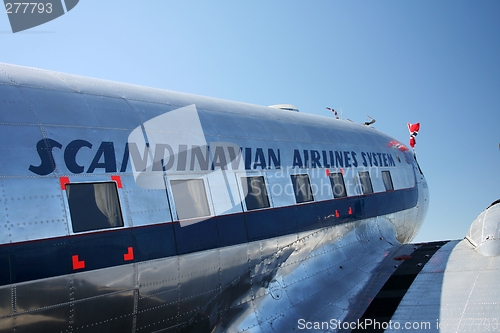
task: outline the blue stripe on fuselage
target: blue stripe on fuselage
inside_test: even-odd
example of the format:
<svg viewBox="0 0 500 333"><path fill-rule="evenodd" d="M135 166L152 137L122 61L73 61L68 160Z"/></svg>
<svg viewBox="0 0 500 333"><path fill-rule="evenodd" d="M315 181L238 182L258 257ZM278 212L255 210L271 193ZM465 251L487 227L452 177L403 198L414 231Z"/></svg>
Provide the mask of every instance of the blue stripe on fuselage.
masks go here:
<svg viewBox="0 0 500 333"><path fill-rule="evenodd" d="M212 217L206 220L183 227L177 222L119 229L6 245L0 246L0 285L23 282L127 264L133 262L157 259L228 246L327 227L405 210L417 206L418 190L416 186L412 188L332 200L313 202L291 206L265 209ZM79 260L85 261L85 268L74 271L72 265L72 255L78 255ZM129 246L134 248L134 261L124 261L124 256ZM336 217L335 211L339 212L340 216ZM353 214L348 214L350 207Z"/></svg>

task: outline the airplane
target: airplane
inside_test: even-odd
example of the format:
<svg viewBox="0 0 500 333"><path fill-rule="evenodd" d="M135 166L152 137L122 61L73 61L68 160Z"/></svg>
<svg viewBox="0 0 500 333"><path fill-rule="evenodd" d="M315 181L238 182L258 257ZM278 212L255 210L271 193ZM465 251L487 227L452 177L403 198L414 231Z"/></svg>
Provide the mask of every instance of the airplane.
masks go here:
<svg viewBox="0 0 500 333"><path fill-rule="evenodd" d="M343 120L303 113L291 105L259 106L21 66L0 63L0 332L361 332L431 331L435 332L499 330L499 201L493 203L472 224L468 236L461 240L411 244L425 218L429 203L428 184L411 148L372 127Z"/></svg>

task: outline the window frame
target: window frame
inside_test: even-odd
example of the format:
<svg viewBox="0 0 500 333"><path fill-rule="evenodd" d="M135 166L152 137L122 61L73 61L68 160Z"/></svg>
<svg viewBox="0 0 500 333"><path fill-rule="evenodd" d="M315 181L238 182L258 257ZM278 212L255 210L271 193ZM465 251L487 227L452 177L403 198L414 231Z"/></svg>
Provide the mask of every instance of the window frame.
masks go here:
<svg viewBox="0 0 500 333"><path fill-rule="evenodd" d="M394 184L392 178L392 174L391 176L390 170L382 170L381 172L384 185L386 191L394 191Z"/></svg>
<svg viewBox="0 0 500 333"><path fill-rule="evenodd" d="M294 174L290 175L290 180L291 178L293 192L295 199L296 204L306 203L315 201L310 179L309 174L305 173L297 173L299 174ZM309 200L298 201L298 194L296 190L296 180L299 178L303 178L307 179L307 186L309 190L310 198Z"/></svg>
<svg viewBox="0 0 500 333"><path fill-rule="evenodd" d="M247 174L245 175L238 175L239 180L239 184L241 191L242 202L244 210L245 211L251 211L263 209L272 208L272 204L271 197L267 188L268 187L268 183L264 174ZM263 181L263 183L267 201L267 206L264 206L252 208L248 209L247 195L248 197L249 193L245 193L245 189L249 188L248 187L248 181L247 184L243 184L243 179L248 179L251 178L261 178Z"/></svg>
<svg viewBox="0 0 500 333"><path fill-rule="evenodd" d="M117 184L115 181L95 181L93 182L70 182L65 184L64 189L68 214L69 212L69 222L72 234L78 234L90 232L95 232L125 228L125 220ZM111 226L103 225L102 227L82 228L81 227L75 228L75 222L77 227L82 222L78 220L80 215L74 215L79 209L74 206L74 202L71 199L71 187L74 186L78 187L100 185L104 185L106 184L111 185L113 190L112 191L116 205L115 212L117 213L118 223L117 225ZM104 218L106 218L106 216L98 206L96 202L94 207L101 213ZM84 216L88 217L89 208L87 208ZM94 200L96 200L95 195L94 191Z"/></svg>
<svg viewBox="0 0 500 333"><path fill-rule="evenodd" d="M330 172L328 176L330 181L331 189L332 187L332 192L334 199L340 198L344 198L348 196L347 193L347 189L345 185L345 183L344 176L342 172ZM336 195L335 187L340 184L343 188L343 195ZM335 177L339 177L336 179L340 179L341 183L336 183L335 181Z"/></svg>
<svg viewBox="0 0 500 333"><path fill-rule="evenodd" d="M373 186L371 179L371 177L369 171L359 171L358 174L358 178L361 186L362 194L365 195L374 193ZM369 185L368 190L369 191L365 191L365 185ZM363 179L367 179L368 181L369 182L364 182Z"/></svg>
<svg viewBox="0 0 500 333"><path fill-rule="evenodd" d="M201 176L196 174L190 174L186 175L170 175L165 177L165 182L167 185L167 195L169 199L169 205L170 203L172 217L174 221L181 221L197 219L205 219L214 216L214 209L211 196L209 190L208 182L205 176ZM189 217L179 216L179 211L175 194L174 187L171 182L175 181L186 182L191 180L197 180L202 181L204 192L206 202L208 210L208 215Z"/></svg>

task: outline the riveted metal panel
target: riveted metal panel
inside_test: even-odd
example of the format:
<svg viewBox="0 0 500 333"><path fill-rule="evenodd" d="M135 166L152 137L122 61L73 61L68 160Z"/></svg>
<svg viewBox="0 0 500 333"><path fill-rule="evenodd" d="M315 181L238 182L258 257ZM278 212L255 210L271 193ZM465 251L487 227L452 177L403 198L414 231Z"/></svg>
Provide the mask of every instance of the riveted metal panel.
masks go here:
<svg viewBox="0 0 500 333"><path fill-rule="evenodd" d="M162 89L146 87L132 84L110 81L105 82L120 94L121 97L134 100L141 100L154 102L159 103L165 103L169 102L168 93L172 94L173 93Z"/></svg>
<svg viewBox="0 0 500 333"><path fill-rule="evenodd" d="M236 178L234 172L223 170L217 170L219 171L212 172L207 175L208 185L214 208L215 215L222 215L242 212L242 199L239 192Z"/></svg>
<svg viewBox="0 0 500 333"><path fill-rule="evenodd" d="M297 135L302 136L303 134L296 132L294 126L290 126L290 124L286 122L283 122L279 119L267 119L268 127L274 140L281 141L281 144L288 144L288 142L294 142ZM273 114L269 116L274 116Z"/></svg>
<svg viewBox="0 0 500 333"><path fill-rule="evenodd" d="M118 316L114 318L96 323L93 323L88 325L80 326L73 329L87 333L117 332L129 332L133 326L133 315L124 315L122 316Z"/></svg>
<svg viewBox="0 0 500 333"><path fill-rule="evenodd" d="M100 123L94 110L90 107L81 94L73 92L54 90L36 89L38 88L21 87L22 93L39 121L43 124L50 125L79 126L100 127Z"/></svg>
<svg viewBox="0 0 500 333"><path fill-rule="evenodd" d="M480 272L475 282L474 289L474 293L471 294L469 300L470 303L478 304L493 304L497 307L500 306L500 300L500 292L499 288L494 287L498 278L499 268L497 266L495 270L485 270Z"/></svg>
<svg viewBox="0 0 500 333"><path fill-rule="evenodd" d="M263 119L247 115L238 115L237 117L239 124L243 125L242 127L245 131L252 139L263 140L272 140L273 138L272 132L276 129L271 128L269 123L267 123L267 119Z"/></svg>
<svg viewBox="0 0 500 333"><path fill-rule="evenodd" d="M211 118L210 116L212 112L202 109L197 106L199 120L203 130L203 133L207 136L218 137L220 134L218 130L217 129L219 125L218 123L214 123ZM213 142L221 141L225 141L224 140L220 139L218 139ZM212 142L209 140L207 140L207 142Z"/></svg>
<svg viewBox="0 0 500 333"><path fill-rule="evenodd" d="M278 249L277 244L277 240L278 239L275 238L271 239L267 239L260 241L260 247L261 255L263 259L266 259L270 257L277 259L278 259L277 253Z"/></svg>
<svg viewBox="0 0 500 333"><path fill-rule="evenodd" d="M185 299L181 299L179 303L180 312L179 313L179 322L188 323L188 322L197 321L199 322L203 318L207 316L207 314L204 309L206 304L211 300L218 294L218 290L209 290L201 294Z"/></svg>
<svg viewBox="0 0 500 333"><path fill-rule="evenodd" d="M5 318L0 318L0 332L12 332L13 328L14 330L15 322L15 318L13 317L3 317Z"/></svg>
<svg viewBox="0 0 500 333"><path fill-rule="evenodd" d="M122 175L121 178L123 186L123 194L126 199L129 216L134 226L148 225L152 224L172 221L169 203L167 199L167 192L163 189L146 189L137 185L132 175Z"/></svg>
<svg viewBox="0 0 500 333"><path fill-rule="evenodd" d="M272 280L266 287L272 286L274 294L267 292L261 297L257 297L253 300L253 304L256 310L256 314L259 322L263 322L271 319L279 315L288 309L292 308L292 304L285 294L287 294L282 290L277 290L282 287L279 283L279 280Z"/></svg>
<svg viewBox="0 0 500 333"><path fill-rule="evenodd" d="M97 117L101 127L112 128L127 129L131 130L141 125L141 121L135 113L124 99L90 95L83 94L83 96L89 108L93 110Z"/></svg>
<svg viewBox="0 0 500 333"><path fill-rule="evenodd" d="M392 321L411 322L431 322L433 332L479 331L491 330L493 321L498 320L497 316L500 309L499 295L494 287L500 268L500 260L496 257L485 257L476 252L464 241L454 241L443 246L431 259L414 281L392 318Z"/></svg>
<svg viewBox="0 0 500 333"><path fill-rule="evenodd" d="M0 84L5 85L13 85L14 83L11 77L8 77L8 74L5 70L5 66L4 64L0 64ZM8 68L9 70L10 72L10 68Z"/></svg>
<svg viewBox="0 0 500 333"><path fill-rule="evenodd" d="M176 289L177 294L172 301L178 301L179 275L179 264L177 256L172 258L162 259L139 263L137 266L138 273L139 295L140 298L151 296Z"/></svg>
<svg viewBox="0 0 500 333"><path fill-rule="evenodd" d="M0 98L0 123L23 124L37 124L38 120L35 116L28 102L21 92L21 88L16 86L1 86L2 94Z"/></svg>
<svg viewBox="0 0 500 333"><path fill-rule="evenodd" d="M333 265L336 264L330 260L330 253L324 253L316 255L308 260L307 271L310 275L314 275L323 273L323 272L327 271L331 268L337 269L339 267Z"/></svg>
<svg viewBox="0 0 500 333"><path fill-rule="evenodd" d="M279 237L278 237L277 241L277 245L278 249L283 250L287 250L287 251L292 248L294 244L297 240L297 235L295 234L289 234L291 235L287 235Z"/></svg>
<svg viewBox="0 0 500 333"><path fill-rule="evenodd" d="M9 315L11 312L13 303L12 302L12 287L10 286L4 286L0 288L0 318ZM3 324L0 324L0 328L1 326ZM0 319L1 323L2 319Z"/></svg>
<svg viewBox="0 0 500 333"><path fill-rule="evenodd" d="M93 298L89 298L82 302L71 303L73 327L78 331L99 332L103 332L112 328L113 331L122 332L128 331L132 327L134 304L134 291L121 292L105 294Z"/></svg>
<svg viewBox="0 0 500 333"><path fill-rule="evenodd" d="M18 85L48 89L67 91L74 91L74 89L59 78L53 74L55 72L33 68L5 64L1 64L0 69L6 73L8 77Z"/></svg>
<svg viewBox="0 0 500 333"><path fill-rule="evenodd" d="M170 103L173 101L169 98L174 92L163 90L165 89L153 88L130 84L115 82L113 82L113 87L119 92L120 96L126 99L131 100L146 101L154 103Z"/></svg>
<svg viewBox="0 0 500 333"><path fill-rule="evenodd" d="M284 286L290 286L294 285L307 278L308 274L305 268L305 264L301 261L288 263L288 261L280 267L280 275L282 279Z"/></svg>
<svg viewBox="0 0 500 333"><path fill-rule="evenodd" d="M143 299L141 303L148 302L148 306L141 310L139 310L136 316L136 332L154 332L156 331L175 332L179 324L180 324L178 311L179 307L179 302L168 303L164 298L170 298L170 296L166 297L166 295L170 295L171 293L166 294L164 293L157 296L145 299Z"/></svg>
<svg viewBox="0 0 500 333"><path fill-rule="evenodd" d="M138 298L138 326L146 326L150 323L152 323L159 318L163 318L169 321L173 320L176 321L179 315L179 306L180 302L179 295L179 288L174 288L169 290L165 289L150 295Z"/></svg>
<svg viewBox="0 0 500 333"><path fill-rule="evenodd" d="M310 178L311 186L314 198L314 201L328 200L333 199L333 192L329 177L328 176L325 169L313 169L308 172Z"/></svg>
<svg viewBox="0 0 500 333"><path fill-rule="evenodd" d="M121 292L125 292L134 289L135 285L135 278L134 265L131 264L120 266L75 274L71 281L72 293L74 300L81 300L92 297L98 297L104 295L109 295Z"/></svg>
<svg viewBox="0 0 500 333"><path fill-rule="evenodd" d="M324 243L329 243L328 233L329 229L321 229L313 231L308 237L310 238L310 239L315 245L314 249L311 250L310 255L313 256L324 254L325 250L324 245L327 245Z"/></svg>
<svg viewBox="0 0 500 333"><path fill-rule="evenodd" d="M29 170L30 165L36 166L40 165L40 159L36 147L37 142L42 138L42 132L38 126L23 126L25 125L16 126L0 125L0 153L3 157L0 160L1 177L10 176L31 176L35 175Z"/></svg>
<svg viewBox="0 0 500 333"><path fill-rule="evenodd" d="M298 328L298 324L297 326L299 316L297 312L294 307L290 307L292 308L285 309L278 315L266 321L261 323L260 326L263 332L292 332Z"/></svg>
<svg viewBox="0 0 500 333"><path fill-rule="evenodd" d="M306 317L311 317L307 309L310 307L306 304L309 302L303 302L308 298L322 290L326 286L321 283L322 281L323 283L322 274L326 274L324 273L312 275L307 272L307 267L309 263L304 263L305 267L306 274L302 276L303 279L298 281L294 284L287 286L287 292L291 302L294 306L303 307L299 310L297 307L297 311L302 314Z"/></svg>
<svg viewBox="0 0 500 333"><path fill-rule="evenodd" d="M176 105L166 104L161 104L145 102L142 101L128 100L129 105L132 107L142 123L146 122L156 117L166 113L173 110L177 109L181 106Z"/></svg>
<svg viewBox="0 0 500 333"><path fill-rule="evenodd" d="M232 246L219 249L220 270L221 269L220 273L221 287L224 288L230 284L232 284L235 280L248 273L249 269L247 255L247 245L238 245L236 246Z"/></svg>
<svg viewBox="0 0 500 333"><path fill-rule="evenodd" d="M61 81L65 82L75 90L81 93L108 96L117 97L121 97L116 88L115 87L114 82L106 80L94 78L90 78L71 74L56 72L58 73L54 73Z"/></svg>
<svg viewBox="0 0 500 333"><path fill-rule="evenodd" d="M220 282L219 271L219 255L218 250L211 250L178 257L180 270L179 275L181 287L181 291L180 295L181 299L185 299L191 297L202 294L206 291L218 290Z"/></svg>
<svg viewBox="0 0 500 333"><path fill-rule="evenodd" d="M316 276L304 281L303 285L307 286L305 291L303 289L301 297L296 297L294 301L294 307L299 314L299 318L306 318L310 320L325 310L333 300L331 299L330 295L334 294L332 290L324 287L326 286L317 284L319 281L317 276ZM328 316L326 316L320 321L327 320ZM338 292L342 292L338 288ZM298 289L296 292L300 292ZM312 292L309 295L308 292Z"/></svg>
<svg viewBox="0 0 500 333"><path fill-rule="evenodd" d="M272 198L273 200L274 207L290 206L295 204L294 190L291 182L289 170L285 169L278 170L269 170L266 172L268 184L267 183L268 193Z"/></svg>
<svg viewBox="0 0 500 333"><path fill-rule="evenodd" d="M216 129L218 134L225 138L230 138L234 137L239 138L248 138L249 135L245 129L246 125L242 121L240 117L227 117L227 115L223 113L204 110L203 112L208 118L212 124L212 126Z"/></svg>
<svg viewBox="0 0 500 333"><path fill-rule="evenodd" d="M252 331L260 332L259 323L254 310L253 304L250 302L246 303L241 303L237 305L232 306L230 311L225 314L225 328L228 332L254 332Z"/></svg>
<svg viewBox="0 0 500 333"><path fill-rule="evenodd" d="M47 307L56 306L62 304L66 304L73 299L71 278L67 275L62 277L52 278L31 282L18 284L15 286L16 292L16 312L36 311Z"/></svg>
<svg viewBox="0 0 500 333"><path fill-rule="evenodd" d="M36 332L63 332L67 331L70 325L69 317L71 312L71 307L67 304L51 308L47 308L34 312L17 315L15 318L15 332L27 333ZM13 331L5 331L9 333Z"/></svg>
<svg viewBox="0 0 500 333"><path fill-rule="evenodd" d="M35 181L28 178L4 178L1 182L5 190L2 193L5 206L5 210L0 213L4 214L4 226L6 232L1 234L0 238L4 243L23 241L42 238L61 236L68 235L68 229L65 209L59 182L56 178L52 178L40 179ZM24 213L29 208L30 212L29 214Z"/></svg>

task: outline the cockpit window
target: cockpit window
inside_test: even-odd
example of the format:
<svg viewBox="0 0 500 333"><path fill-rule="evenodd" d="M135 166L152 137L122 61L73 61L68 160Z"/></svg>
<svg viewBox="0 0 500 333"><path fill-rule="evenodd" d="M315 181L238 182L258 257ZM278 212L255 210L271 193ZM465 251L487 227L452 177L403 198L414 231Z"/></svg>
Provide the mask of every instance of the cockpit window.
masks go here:
<svg viewBox="0 0 500 333"><path fill-rule="evenodd" d="M66 184L66 191L73 230L73 232L81 232L111 228L120 227L124 225L115 182L106 182L104 183L74 183Z"/></svg>

